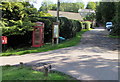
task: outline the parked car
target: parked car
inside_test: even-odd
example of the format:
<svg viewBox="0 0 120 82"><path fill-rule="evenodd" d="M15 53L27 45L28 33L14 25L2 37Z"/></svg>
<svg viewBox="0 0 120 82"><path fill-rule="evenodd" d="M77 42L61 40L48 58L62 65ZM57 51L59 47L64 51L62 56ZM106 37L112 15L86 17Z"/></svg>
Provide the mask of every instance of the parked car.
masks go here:
<svg viewBox="0 0 120 82"><path fill-rule="evenodd" d="M113 26L112 22L106 22L106 28L108 31L112 31L111 30Z"/></svg>

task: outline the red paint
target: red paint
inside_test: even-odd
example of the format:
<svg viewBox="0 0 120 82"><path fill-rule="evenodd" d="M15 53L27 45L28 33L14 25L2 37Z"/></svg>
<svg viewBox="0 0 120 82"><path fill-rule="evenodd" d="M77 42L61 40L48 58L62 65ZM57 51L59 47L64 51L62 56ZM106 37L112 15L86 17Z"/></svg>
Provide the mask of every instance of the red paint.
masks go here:
<svg viewBox="0 0 120 82"><path fill-rule="evenodd" d="M36 22L36 26L34 26L34 29L32 37L32 47L40 47L44 45L44 23L40 22ZM36 37L37 37L37 38L36 39ZM36 44L36 42L37 42L37 43Z"/></svg>
<svg viewBox="0 0 120 82"><path fill-rule="evenodd" d="M7 37L6 36L2 36L2 44L7 44Z"/></svg>

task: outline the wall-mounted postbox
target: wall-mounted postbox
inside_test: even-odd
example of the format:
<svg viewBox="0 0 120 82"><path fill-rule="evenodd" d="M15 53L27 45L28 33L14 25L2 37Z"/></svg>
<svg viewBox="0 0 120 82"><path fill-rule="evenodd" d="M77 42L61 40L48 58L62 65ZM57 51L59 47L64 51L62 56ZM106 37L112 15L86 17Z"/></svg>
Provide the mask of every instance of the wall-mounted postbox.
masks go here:
<svg viewBox="0 0 120 82"><path fill-rule="evenodd" d="M2 44L7 44L7 37L6 36L2 36Z"/></svg>
<svg viewBox="0 0 120 82"><path fill-rule="evenodd" d="M34 29L32 37L32 47L39 47L43 45L44 45L44 23L40 22L36 22L36 26L35 24Z"/></svg>

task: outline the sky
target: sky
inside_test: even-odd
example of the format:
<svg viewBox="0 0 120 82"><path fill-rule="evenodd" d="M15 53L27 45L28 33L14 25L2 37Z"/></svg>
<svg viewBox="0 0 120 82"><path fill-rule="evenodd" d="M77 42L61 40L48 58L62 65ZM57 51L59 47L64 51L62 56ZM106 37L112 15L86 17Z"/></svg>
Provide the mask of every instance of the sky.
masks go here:
<svg viewBox="0 0 120 82"><path fill-rule="evenodd" d="M93 2L98 1L100 0L60 0L61 3L62 1L69 2L83 2L85 4L85 8L87 4L89 1L95 1ZM34 0L34 2L29 2L33 4L35 8L39 9L43 0ZM45 1L50 1L54 3L57 3L57 0L47 0Z"/></svg>

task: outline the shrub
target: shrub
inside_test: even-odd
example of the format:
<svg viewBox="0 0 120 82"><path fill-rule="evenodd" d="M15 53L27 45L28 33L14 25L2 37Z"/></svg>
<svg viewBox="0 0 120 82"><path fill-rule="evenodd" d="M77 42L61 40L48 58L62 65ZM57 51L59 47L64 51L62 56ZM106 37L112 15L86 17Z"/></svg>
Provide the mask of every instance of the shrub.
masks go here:
<svg viewBox="0 0 120 82"><path fill-rule="evenodd" d="M27 46L31 46L32 42L32 31L25 31L27 32L21 35L22 34L12 35L9 34L9 35L6 33L4 33L2 34L8 37L8 43L6 47L19 48L20 47ZM50 39L47 38L51 38L53 36L49 34L53 34L52 33L50 26L51 27L50 25L52 24L50 20L46 19L43 19L39 18L35 20L32 21L35 22L40 21L44 23L45 23L45 30L44 28L45 32L44 34L45 38L45 42L50 42Z"/></svg>
<svg viewBox="0 0 120 82"><path fill-rule="evenodd" d="M84 21L83 24L85 25L85 29L90 29L92 24L90 21Z"/></svg>
<svg viewBox="0 0 120 82"><path fill-rule="evenodd" d="M59 34L60 36L65 38L68 39L69 39L75 36L77 32L79 32L82 28L81 23L79 21L75 20L68 19L64 17L61 17L59 18L60 22L60 34ZM23 35L9 35L8 38L8 42L7 47L17 48L27 46L31 46L32 44L32 31L25 31L27 32ZM44 42L46 43L51 42L52 38L52 26L53 22L56 22L56 17L40 17L42 18L37 18L31 21L33 22L35 22L33 23L40 21L38 22L43 22L45 24L44 33Z"/></svg>
<svg viewBox="0 0 120 82"><path fill-rule="evenodd" d="M45 13L42 11L40 12L39 13L40 17L44 17L53 16L49 13Z"/></svg>
<svg viewBox="0 0 120 82"><path fill-rule="evenodd" d="M79 21L75 20L68 19L65 17L59 17L60 23L60 36L61 36L67 39L72 38L74 35L75 37L76 32L79 32L82 28L81 23ZM41 18L48 19L51 21L51 25L48 27L52 28L52 23L55 22L56 22L56 17L43 17ZM52 32L52 29L51 30Z"/></svg>
<svg viewBox="0 0 120 82"><path fill-rule="evenodd" d="M71 20L71 22L72 26L71 24L72 32L73 33L72 36L75 36L77 32L78 32L82 29L82 25L79 21L75 20Z"/></svg>
<svg viewBox="0 0 120 82"><path fill-rule="evenodd" d="M27 32L23 35L12 35L8 36L8 42L7 47L18 48L24 47L25 46L29 46L30 47L31 46L32 38L32 31L29 31Z"/></svg>
<svg viewBox="0 0 120 82"><path fill-rule="evenodd" d="M111 30L110 35L116 36L120 36L120 24L116 24L115 26L114 24L112 31Z"/></svg>
<svg viewBox="0 0 120 82"><path fill-rule="evenodd" d="M72 24L69 19L65 18L66 17L61 17L60 20L60 36L61 36L67 39L72 37L73 32L72 31Z"/></svg>

